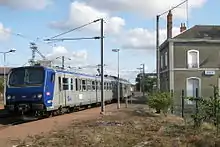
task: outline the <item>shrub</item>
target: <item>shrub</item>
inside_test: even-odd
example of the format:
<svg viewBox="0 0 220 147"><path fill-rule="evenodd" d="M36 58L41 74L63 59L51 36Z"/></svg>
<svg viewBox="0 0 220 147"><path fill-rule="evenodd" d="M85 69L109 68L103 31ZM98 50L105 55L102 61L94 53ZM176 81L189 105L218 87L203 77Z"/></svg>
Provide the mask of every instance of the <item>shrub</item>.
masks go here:
<svg viewBox="0 0 220 147"><path fill-rule="evenodd" d="M4 88L4 84L3 86L4 82L3 79L4 81L4 79L0 77L0 93L3 93Z"/></svg>
<svg viewBox="0 0 220 147"><path fill-rule="evenodd" d="M170 93L162 92L157 92L155 93L154 93L150 95L149 95L148 99L148 103L149 107L154 108L152 109L156 109L156 113L160 113L162 111L164 114L165 116L166 114L168 111L168 110L172 104L172 99Z"/></svg>

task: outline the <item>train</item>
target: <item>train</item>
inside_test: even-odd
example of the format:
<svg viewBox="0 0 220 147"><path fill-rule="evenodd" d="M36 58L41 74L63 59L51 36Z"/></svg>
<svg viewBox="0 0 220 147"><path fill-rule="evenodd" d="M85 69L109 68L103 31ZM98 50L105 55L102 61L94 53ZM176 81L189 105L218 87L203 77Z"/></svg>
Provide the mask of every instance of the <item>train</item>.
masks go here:
<svg viewBox="0 0 220 147"><path fill-rule="evenodd" d="M101 76L74 72L63 69L59 69L55 68L38 65L34 65L32 66L28 66L12 68L9 72L7 76L6 90L5 94L5 98L4 102L5 108L10 114L28 115L35 116L49 116L65 112L71 111L75 108L83 106L99 105L101 102ZM110 102L117 101L118 90L117 86L118 78L113 76L104 75L104 102L106 103ZM131 84L128 80L119 78L120 88L120 99L122 100L128 98L132 96L131 88Z"/></svg>

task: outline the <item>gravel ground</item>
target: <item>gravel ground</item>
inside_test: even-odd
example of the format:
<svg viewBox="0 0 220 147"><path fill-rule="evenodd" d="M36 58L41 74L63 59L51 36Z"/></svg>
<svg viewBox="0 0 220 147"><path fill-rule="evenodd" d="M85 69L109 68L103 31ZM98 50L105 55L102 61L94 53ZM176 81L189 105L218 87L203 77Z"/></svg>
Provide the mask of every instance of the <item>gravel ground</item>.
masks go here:
<svg viewBox="0 0 220 147"><path fill-rule="evenodd" d="M5 126L5 128L4 129L0 129L0 147L10 147L14 144L16 144L18 140L23 139L24 139L29 136L39 135L46 134L51 131L55 129L55 130L65 128L72 124L73 121L81 120L79 121L94 119L100 117L100 108L98 107L99 108L94 108L81 111L54 117L41 120L22 124L8 127L4 124L0 124L1 127ZM115 111L117 107L116 104L111 104L106 106L106 112L110 111L113 112ZM4 119L2 118L0 118L0 119Z"/></svg>

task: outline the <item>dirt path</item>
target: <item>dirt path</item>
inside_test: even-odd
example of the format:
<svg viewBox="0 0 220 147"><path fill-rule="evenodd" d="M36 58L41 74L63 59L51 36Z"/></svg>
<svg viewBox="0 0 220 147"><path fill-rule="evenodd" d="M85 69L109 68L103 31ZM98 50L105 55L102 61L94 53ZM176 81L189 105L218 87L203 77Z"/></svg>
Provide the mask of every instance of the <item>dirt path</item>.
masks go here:
<svg viewBox="0 0 220 147"><path fill-rule="evenodd" d="M10 146L14 143L13 142L19 139L23 139L27 137L27 136L38 135L43 135L43 133L47 133L52 130L57 129L68 126L69 125L75 120L86 120L98 118L100 116L100 107L96 108L89 109L82 111L73 113L45 119L33 122L23 124L15 126L11 126L0 130L0 147L12 147ZM117 111L117 107L116 104L106 105L106 112L111 111Z"/></svg>

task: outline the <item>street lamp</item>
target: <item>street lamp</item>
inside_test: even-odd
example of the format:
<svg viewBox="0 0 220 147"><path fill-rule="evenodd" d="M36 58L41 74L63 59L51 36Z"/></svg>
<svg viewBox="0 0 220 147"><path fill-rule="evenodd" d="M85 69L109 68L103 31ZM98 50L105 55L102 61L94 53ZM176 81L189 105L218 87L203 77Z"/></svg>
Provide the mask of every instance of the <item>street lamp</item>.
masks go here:
<svg viewBox="0 0 220 147"><path fill-rule="evenodd" d="M4 69L3 73L4 71L4 87L3 96L4 94L3 98L4 96L4 104L6 104L6 99L5 95L6 91L6 68L5 70L6 64L6 54L9 53L14 52L17 50L13 48L11 50L4 52L0 52L1 53L3 54L4 66L3 71Z"/></svg>
<svg viewBox="0 0 220 147"><path fill-rule="evenodd" d="M118 97L117 95L118 99L117 97L118 101L118 105L117 108L120 109L120 89L119 76L119 51L121 50L117 49L112 49L113 52L117 52L118 54L118 82L117 86L118 90Z"/></svg>
<svg viewBox="0 0 220 147"><path fill-rule="evenodd" d="M142 83L143 88L142 86L143 90L142 88L143 96L144 98L145 94L145 85L144 87L145 83L144 80L145 82L145 64L141 64L143 71L142 75L143 73L142 80L143 82Z"/></svg>

